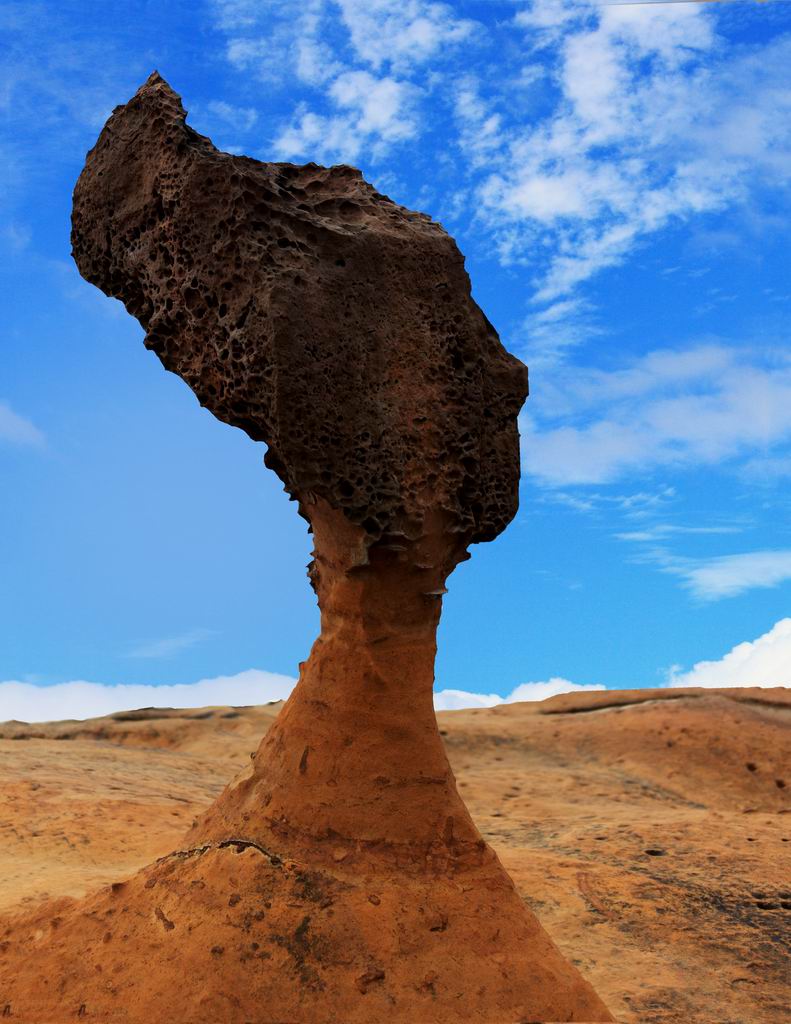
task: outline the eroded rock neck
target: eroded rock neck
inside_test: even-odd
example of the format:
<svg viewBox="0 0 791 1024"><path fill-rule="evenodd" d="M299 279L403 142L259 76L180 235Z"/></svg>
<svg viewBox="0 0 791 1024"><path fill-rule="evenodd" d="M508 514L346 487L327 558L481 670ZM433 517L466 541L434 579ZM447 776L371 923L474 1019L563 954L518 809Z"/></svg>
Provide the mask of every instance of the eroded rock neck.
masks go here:
<svg viewBox="0 0 791 1024"><path fill-rule="evenodd" d="M416 542L386 543L367 550L362 532L326 507L312 509L316 559L311 573L321 609L321 631L293 693L255 755L249 770L225 791L192 832L190 841L244 838L312 859L333 858L338 864L376 856L419 867L481 859L483 842L460 798L437 727L432 698L437 631L446 576L463 554L463 545L442 533L439 522Z"/></svg>

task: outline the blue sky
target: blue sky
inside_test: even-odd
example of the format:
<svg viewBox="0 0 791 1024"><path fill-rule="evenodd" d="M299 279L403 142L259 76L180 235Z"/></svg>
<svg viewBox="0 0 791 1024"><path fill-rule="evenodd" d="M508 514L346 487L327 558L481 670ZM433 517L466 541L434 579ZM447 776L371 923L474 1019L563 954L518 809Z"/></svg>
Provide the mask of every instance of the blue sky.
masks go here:
<svg viewBox="0 0 791 1024"><path fill-rule="evenodd" d="M200 409L192 393L144 350L140 326L78 276L69 256L70 196L77 174L106 117L157 67L183 97L191 124L224 149L266 159L355 163L382 192L441 221L460 243L479 302L509 347L530 365L532 393L521 420L524 474L519 517L496 543L478 546L450 580L440 634L437 689L483 695L541 695L564 686L646 687L678 682L791 684L791 351L790 346L791 4L607 4L588 2L428 2L424 0L232 0L66 3L5 2L0 17L8 46L1 65L3 326L0 371L0 681L0 718L86 712L85 686L205 684L200 696L280 695L317 633L318 617L304 571L311 545L301 522L253 442ZM118 691L115 700L140 701L147 691Z"/></svg>

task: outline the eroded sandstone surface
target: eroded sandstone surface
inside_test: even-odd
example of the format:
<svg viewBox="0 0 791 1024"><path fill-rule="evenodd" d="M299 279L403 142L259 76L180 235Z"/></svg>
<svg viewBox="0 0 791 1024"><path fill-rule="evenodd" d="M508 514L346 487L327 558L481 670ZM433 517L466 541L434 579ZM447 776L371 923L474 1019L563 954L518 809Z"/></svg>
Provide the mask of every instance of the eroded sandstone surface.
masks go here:
<svg viewBox="0 0 791 1024"><path fill-rule="evenodd" d="M309 523L315 544L309 575L321 609L321 631L292 694L251 759L170 853L112 888L19 924L0 964L0 989L21 1019L67 1019L73 1004L103 1020L133 1024L161 1020L324 1024L609 1021L612 1017L591 986L551 941L469 815L447 759L431 704L437 632L446 580L472 543L496 538L517 512L519 471L517 415L527 393L527 369L509 354L473 299L460 252L441 226L382 197L354 169L270 164L225 154L187 126L179 96L155 73L126 105L116 108L87 159L74 194L72 250L82 276L124 303L146 330L146 343L216 416L268 445L266 458ZM22 957L31 942L39 946L35 957Z"/></svg>
<svg viewBox="0 0 791 1024"><path fill-rule="evenodd" d="M495 331L472 298L463 258L452 238L430 217L400 207L368 184L354 167L266 163L222 152L188 126L180 99L156 72L129 103L115 110L88 159L75 191L72 242L80 273L104 292L120 299L146 330L145 343L171 371L183 378L208 410L268 446L266 459L308 519L316 496L363 528L368 538L421 535L427 509L443 512L447 532L461 533L467 543L494 538L510 521L517 505L518 443L515 419L527 393L527 368L504 350Z"/></svg>
<svg viewBox="0 0 791 1024"><path fill-rule="evenodd" d="M489 710L439 713L439 724L459 786L476 824L508 869L522 897L566 956L572 957L622 1024L777 1024L789 1017L788 951L791 946L791 692L784 690L588 692ZM53 976L48 940L53 921L103 887L107 903L91 925L119 949L130 942L114 913L125 890L109 888L177 848L186 826L249 760L249 753L280 710L275 707L175 711L147 710L84 722L0 726L0 948L7 956L18 944L39 961L44 981ZM254 936L259 905L243 888L255 862L253 852L229 852L233 885L218 919L222 927L189 930L187 910L157 878L152 890L172 929L154 915L160 957L187 942L198 963L232 959L250 968L257 953L283 954L274 936ZM290 889L301 916L326 916L332 909L333 891L319 899L294 873ZM88 1020L96 1018L89 982L70 993L63 1020L73 1020L84 1003ZM434 1001L426 977L415 978L414 1020ZM433 938L452 934L457 922L451 917L444 926L438 917L424 927ZM287 952L280 967L292 984L302 966ZM201 882L198 857L190 863L190 881ZM383 904L366 904L374 927ZM0 1013L8 1002L0 985Z"/></svg>

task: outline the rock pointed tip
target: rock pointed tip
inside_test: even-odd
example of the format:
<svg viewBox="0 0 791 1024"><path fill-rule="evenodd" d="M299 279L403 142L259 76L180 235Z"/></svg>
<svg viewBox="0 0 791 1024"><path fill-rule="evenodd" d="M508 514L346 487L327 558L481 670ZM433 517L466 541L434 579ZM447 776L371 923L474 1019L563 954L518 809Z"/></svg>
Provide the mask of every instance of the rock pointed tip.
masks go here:
<svg viewBox="0 0 791 1024"><path fill-rule="evenodd" d="M170 85L156 69L154 69L141 87L140 91L159 86L163 86L165 90L175 95L175 92Z"/></svg>
<svg viewBox="0 0 791 1024"><path fill-rule="evenodd" d="M158 70L154 70L138 89L135 95L149 103L153 103L158 107L177 112L182 119L186 116L180 96L171 86Z"/></svg>

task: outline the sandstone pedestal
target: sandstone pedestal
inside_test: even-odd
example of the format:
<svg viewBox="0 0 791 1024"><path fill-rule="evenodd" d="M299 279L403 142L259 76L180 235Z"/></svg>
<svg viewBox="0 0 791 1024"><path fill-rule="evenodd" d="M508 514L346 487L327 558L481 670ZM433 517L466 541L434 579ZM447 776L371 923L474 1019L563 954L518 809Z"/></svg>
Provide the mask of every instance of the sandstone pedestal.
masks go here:
<svg viewBox="0 0 791 1024"><path fill-rule="evenodd" d="M495 538L516 512L519 469L516 417L527 392L526 374L472 300L462 257L442 227L376 193L353 168L266 164L221 153L187 126L179 99L156 73L126 106L116 109L87 160L75 192L73 251L83 276L125 303L146 329L146 342L214 414L268 445L266 464L278 473L315 535L310 576L321 608L321 631L295 689L249 766L194 825L179 849L126 881L83 901L46 907L17 921L2 941L0 989L18 1019L55 1022L79 1016L103 1021L250 1024L442 1024L612 1020L596 994L552 944L473 823L456 789L431 706L437 630L446 580L472 543Z"/></svg>

